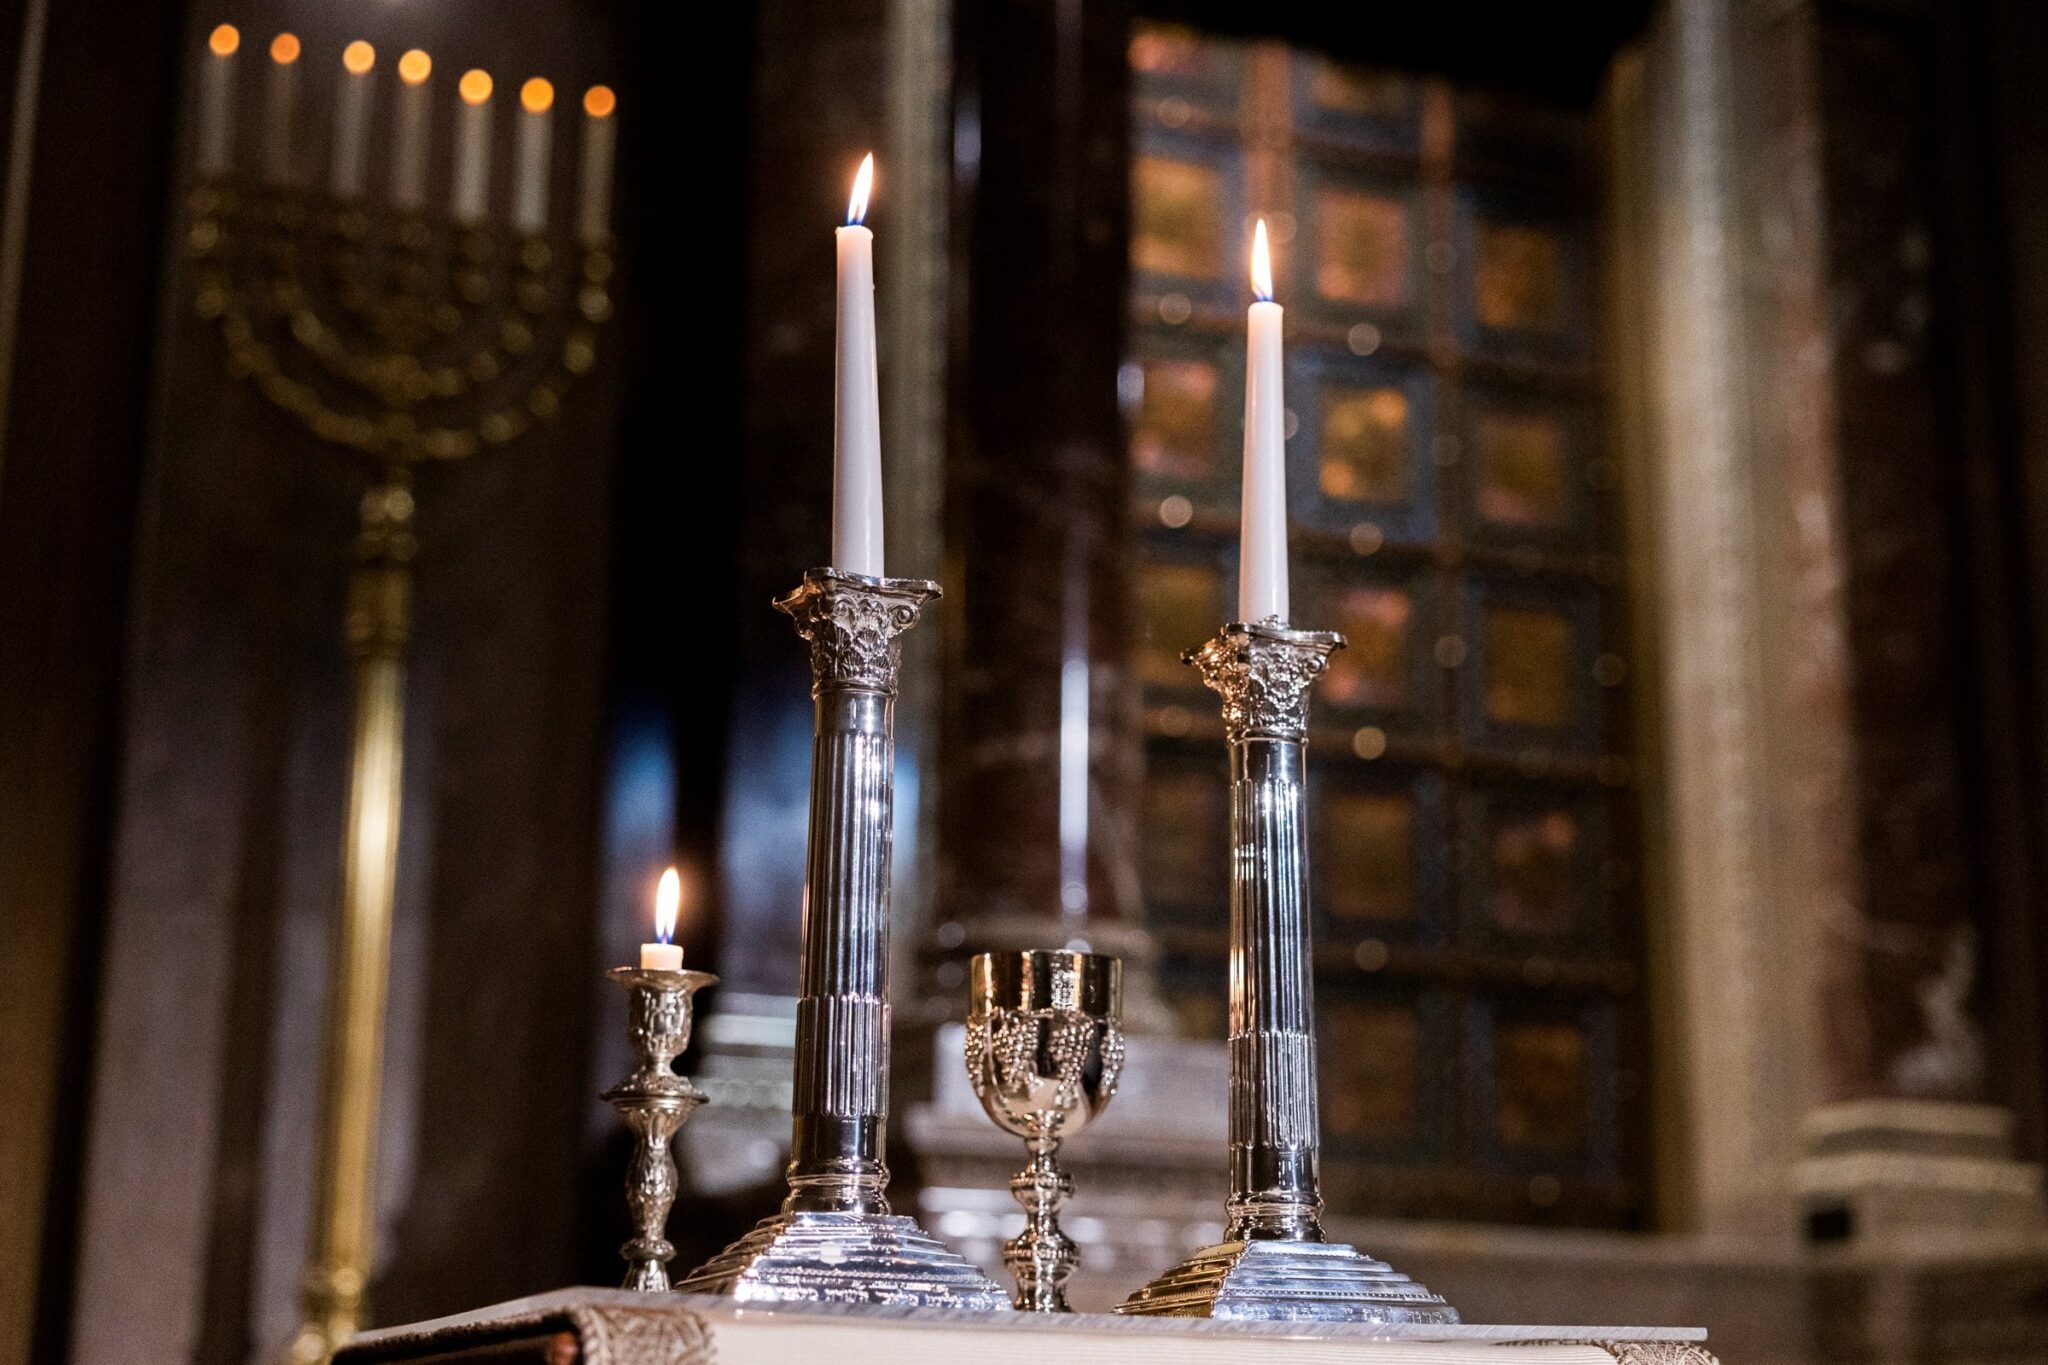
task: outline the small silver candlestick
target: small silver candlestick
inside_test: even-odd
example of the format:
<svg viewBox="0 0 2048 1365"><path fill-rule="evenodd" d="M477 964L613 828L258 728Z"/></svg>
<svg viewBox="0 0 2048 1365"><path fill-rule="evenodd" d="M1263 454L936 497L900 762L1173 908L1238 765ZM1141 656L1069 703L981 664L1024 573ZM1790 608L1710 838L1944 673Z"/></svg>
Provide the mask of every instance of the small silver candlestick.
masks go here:
<svg viewBox="0 0 2048 1365"><path fill-rule="evenodd" d="M679 1288L756 1302L843 1303L1008 1310L1001 1287L906 1216L892 1212L885 1194L889 1176L884 1160L890 1030L887 967L894 753L893 708L899 673L899 641L940 589L926 580L881 578L826 568L807 571L802 586L776 602L809 644L813 676L814 736L793 1091L792 1150L783 1209L686 1278Z"/></svg>
<svg viewBox="0 0 2048 1365"><path fill-rule="evenodd" d="M983 953L972 959L965 1059L970 1080L987 1113L999 1127L1025 1140L1031 1160L1010 1182L1011 1191L1026 1212L1023 1234L1005 1243L1003 1260L1017 1282L1014 1307L1025 1311L1070 1312L1064 1290L1078 1263L1077 1248L1059 1227L1058 1210L1073 1193L1073 1179L1056 1161L1061 1140L1082 1130L1113 1098L1125 1055L1121 1024L1121 962L1113 957L1066 951Z"/></svg>
<svg viewBox="0 0 2048 1365"><path fill-rule="evenodd" d="M1442 1299L1383 1263L1325 1238L1318 1185L1319 1113L1313 1018L1306 835L1305 758L1308 689L1344 638L1334 633L1299 630L1271 620L1226 626L1219 636L1186 656L1221 699L1229 750L1231 830L1229 1092L1231 1181L1226 1238L1149 1283L1116 1308L1118 1313L1239 1319L1448 1324L1460 1319Z"/></svg>
<svg viewBox="0 0 2048 1365"><path fill-rule="evenodd" d="M620 967L608 974L629 989L629 1035L640 1063L626 1079L602 1095L616 1109L637 1138L626 1178L626 1199L637 1233L620 1248L627 1265L624 1289L659 1293L671 1288L667 1267L676 1250L665 1236L665 1225L678 1189L678 1170L671 1154L671 1140L691 1112L707 1098L701 1090L671 1069L671 1062L689 1045L693 993L718 981L716 976L698 971Z"/></svg>

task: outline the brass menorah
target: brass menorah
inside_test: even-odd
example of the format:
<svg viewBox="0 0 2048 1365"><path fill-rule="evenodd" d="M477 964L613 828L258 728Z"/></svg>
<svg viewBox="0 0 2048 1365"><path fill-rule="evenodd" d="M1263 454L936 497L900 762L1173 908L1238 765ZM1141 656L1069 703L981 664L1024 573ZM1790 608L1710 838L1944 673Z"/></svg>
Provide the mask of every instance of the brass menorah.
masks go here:
<svg viewBox="0 0 2048 1365"><path fill-rule="evenodd" d="M409 639L415 467L509 444L557 415L572 385L594 364L598 329L611 313L608 215L615 97L601 85L586 92L576 224L566 233L550 219L553 85L533 78L520 88L508 215L490 212L490 171L496 131L489 74L466 72L452 101L453 173L445 214L430 210L425 176L435 120L431 58L415 49L397 61L388 185L369 187L368 149L382 92L374 49L360 40L344 49L335 73L331 151L322 188L295 151L302 45L287 32L270 43L259 118L237 124L240 34L221 24L202 58L189 234L199 315L218 324L228 370L321 443L358 458L367 468L345 626L352 662L352 734L341 896L330 969L312 1219L301 1328L289 1351L294 1365L322 1363L361 1326L373 1248L376 1125L401 808L406 647Z"/></svg>

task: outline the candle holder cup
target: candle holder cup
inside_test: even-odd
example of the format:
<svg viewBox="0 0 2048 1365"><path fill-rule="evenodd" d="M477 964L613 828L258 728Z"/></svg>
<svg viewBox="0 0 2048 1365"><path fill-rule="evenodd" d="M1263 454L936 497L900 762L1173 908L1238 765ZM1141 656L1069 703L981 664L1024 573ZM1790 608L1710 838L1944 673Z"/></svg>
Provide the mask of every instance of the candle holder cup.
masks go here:
<svg viewBox="0 0 2048 1365"><path fill-rule="evenodd" d="M776 602L810 646L815 720L787 1197L780 1211L686 1278L678 1288L757 1302L830 1302L1008 1310L1002 1288L888 1204L884 1161L890 1016L886 975L893 787L893 703L899 671L899 640L939 592L937 584L813 568L798 589Z"/></svg>
<svg viewBox="0 0 2048 1365"><path fill-rule="evenodd" d="M1073 1193L1073 1179L1056 1161L1061 1141L1081 1131L1113 1098L1125 1057L1121 1023L1121 962L1116 958L1071 951L980 953L970 964L970 996L964 1059L972 1085L990 1118L1002 1129L1025 1140L1030 1156L1027 1166L1010 1180L1010 1189L1027 1214L1024 1232L1004 1244L1004 1261L1018 1284L1013 1306L1026 1311L1070 1312L1064 1290L1079 1261L1074 1243L1059 1229L1058 1210Z"/></svg>
<svg viewBox="0 0 2048 1365"><path fill-rule="evenodd" d="M703 972L620 967L608 974L629 990L628 1033L640 1063L626 1079L605 1092L603 1098L616 1109L637 1140L626 1178L627 1205L637 1232L620 1250L628 1266L623 1288L655 1293L671 1288L667 1265L676 1251L665 1235L665 1225L678 1190L678 1171L671 1153L672 1139L693 1110L707 1100L704 1092L672 1070L672 1060L687 1048L691 1031L694 993L717 982L718 977Z"/></svg>
<svg viewBox="0 0 2048 1365"><path fill-rule="evenodd" d="M1441 1298L1383 1263L1325 1237L1318 1183L1319 1119L1309 948L1305 750L1308 689L1344 638L1334 633L1298 630L1272 620L1226 626L1220 635L1185 657L1221 697L1230 761L1230 984L1229 1105L1231 1180L1226 1241L1202 1250L1131 1295L1116 1311L1124 1314L1209 1317L1223 1319L1449 1324L1459 1317Z"/></svg>

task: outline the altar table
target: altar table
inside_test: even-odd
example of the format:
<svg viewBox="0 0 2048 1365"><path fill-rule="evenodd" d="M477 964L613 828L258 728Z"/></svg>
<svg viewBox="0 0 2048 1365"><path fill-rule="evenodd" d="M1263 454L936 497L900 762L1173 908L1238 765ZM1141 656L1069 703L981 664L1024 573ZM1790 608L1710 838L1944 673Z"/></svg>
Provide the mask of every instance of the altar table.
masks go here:
<svg viewBox="0 0 2048 1365"><path fill-rule="evenodd" d="M440 1320L362 1334L337 1355L335 1365L699 1365L1026 1365L1257 1365L1690 1365L1716 1365L1698 1328L1479 1326L1381 1327L1326 1324L1249 1324L1202 1320L849 1307L748 1306L726 1298L582 1288L558 1291Z"/></svg>

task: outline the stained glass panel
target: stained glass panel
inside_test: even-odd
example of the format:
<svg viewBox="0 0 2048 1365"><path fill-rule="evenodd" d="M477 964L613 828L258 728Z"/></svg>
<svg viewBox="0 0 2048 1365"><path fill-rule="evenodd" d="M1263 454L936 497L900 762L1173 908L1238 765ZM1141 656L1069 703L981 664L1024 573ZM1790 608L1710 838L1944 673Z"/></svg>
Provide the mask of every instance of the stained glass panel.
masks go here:
<svg viewBox="0 0 2048 1365"><path fill-rule="evenodd" d="M1480 323L1493 329L1555 333L1564 330L1566 286L1563 244L1554 232L1522 225L1483 223L1478 229L1473 284L1475 313Z"/></svg>
<svg viewBox="0 0 2048 1365"><path fill-rule="evenodd" d="M1181 662L1182 653L1212 636L1217 627L1219 571L1211 566L1169 562L1146 565L1140 575L1140 616L1143 633L1141 674L1145 682L1172 687L1188 687L1196 683L1193 671Z"/></svg>
<svg viewBox="0 0 2048 1365"><path fill-rule="evenodd" d="M1586 1104L1586 1039L1582 1030L1569 1022L1521 1021L1501 1026L1495 1039L1495 1130L1500 1141L1509 1148L1564 1153L1578 1147L1583 1139Z"/></svg>
<svg viewBox="0 0 2048 1365"><path fill-rule="evenodd" d="M1321 1049L1330 1078L1323 1086L1325 1125L1332 1136L1342 1139L1389 1141L1412 1137L1417 1130L1421 1027L1414 1010L1345 1000L1323 1011Z"/></svg>
<svg viewBox="0 0 2048 1365"><path fill-rule="evenodd" d="M1213 477L1218 440L1216 402L1219 376L1213 363L1196 360L1149 358L1141 363L1142 395L1132 427L1131 444L1135 465L1147 473L1172 478L1198 480Z"/></svg>
<svg viewBox="0 0 2048 1365"><path fill-rule="evenodd" d="M1478 510L1485 520L1500 525L1547 529L1565 528L1571 520L1571 491L1568 479L1568 436L1562 417L1554 413L1494 410L1481 412L1471 426L1479 479Z"/></svg>
<svg viewBox="0 0 2048 1365"><path fill-rule="evenodd" d="M1574 930L1580 896L1580 853L1582 834L1579 818L1568 807L1545 810L1495 813L1488 832L1488 910L1493 923L1502 929L1515 933L1560 935Z"/></svg>
<svg viewBox="0 0 2048 1365"><path fill-rule="evenodd" d="M1220 174L1214 168L1194 162L1147 154L1136 159L1134 170L1132 264L1138 271L1203 279L1217 279L1222 269L1223 210Z"/></svg>
<svg viewBox="0 0 2048 1365"><path fill-rule="evenodd" d="M1335 628L1345 635L1348 647L1333 654L1321 691L1325 702L1343 707L1399 708L1409 700L1412 672L1410 638L1415 601L1404 587L1355 583L1334 591L1330 604L1336 617Z"/></svg>
<svg viewBox="0 0 2048 1365"><path fill-rule="evenodd" d="M1518 608L1494 608L1486 611L1486 646L1485 715L1496 724L1560 729L1569 723L1572 712L1572 624L1566 616L1555 612Z"/></svg>
<svg viewBox="0 0 2048 1365"><path fill-rule="evenodd" d="M1401 389L1390 386L1369 388L1329 385L1322 390L1319 477L1321 491L1334 498L1383 504L1406 502L1410 492L1410 455L1413 448L1409 399Z"/></svg>
<svg viewBox="0 0 2048 1365"><path fill-rule="evenodd" d="M1205 40L1194 30L1177 25L1141 24L1134 29L1128 50L1130 65L1140 76L1212 79L1219 75L1224 65L1219 45Z"/></svg>
<svg viewBox="0 0 2048 1365"><path fill-rule="evenodd" d="M1316 284L1319 293L1330 301L1380 308L1400 307L1408 297L1408 209L1400 199L1356 190L1322 189L1317 200L1318 230Z"/></svg>
<svg viewBox="0 0 2048 1365"><path fill-rule="evenodd" d="M1404 794L1337 790L1321 792L1323 828L1322 853L1326 889L1325 910L1336 919L1408 921L1416 912L1415 806L1412 799Z"/></svg>

